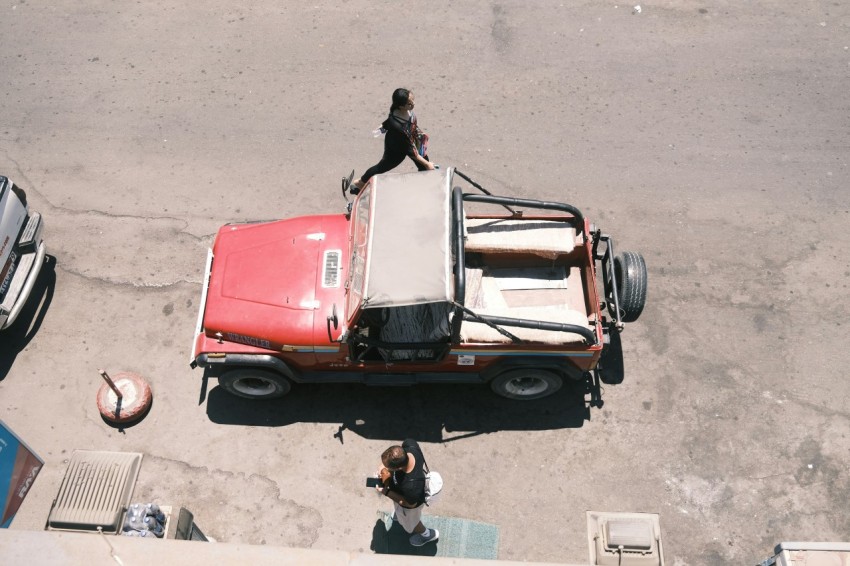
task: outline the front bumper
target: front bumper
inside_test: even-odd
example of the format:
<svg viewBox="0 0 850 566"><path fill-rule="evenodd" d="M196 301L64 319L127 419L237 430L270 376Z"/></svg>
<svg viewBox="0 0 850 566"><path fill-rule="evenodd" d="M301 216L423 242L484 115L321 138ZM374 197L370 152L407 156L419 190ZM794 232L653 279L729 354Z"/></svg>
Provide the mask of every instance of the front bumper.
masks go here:
<svg viewBox="0 0 850 566"><path fill-rule="evenodd" d="M46 254L46 247L42 240L34 252L23 254L19 262L14 275L2 304L0 304L0 330L6 329L14 323L33 289L40 273Z"/></svg>

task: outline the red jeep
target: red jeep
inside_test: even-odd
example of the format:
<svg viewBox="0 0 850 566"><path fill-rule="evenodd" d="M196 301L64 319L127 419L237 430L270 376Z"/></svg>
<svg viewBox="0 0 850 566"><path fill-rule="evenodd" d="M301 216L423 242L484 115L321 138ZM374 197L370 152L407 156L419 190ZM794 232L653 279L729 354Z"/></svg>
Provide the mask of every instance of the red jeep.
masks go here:
<svg viewBox="0 0 850 566"><path fill-rule="evenodd" d="M375 176L350 205L347 213L303 217L267 222L228 224L221 228L208 255L191 364L204 367L226 391L242 397L263 399L283 396L294 383L362 382L371 385L409 385L421 383L488 383L496 393L514 399L536 399L556 392L566 378L584 383L592 405L600 406L599 380L608 381L601 371L612 335L639 316L645 304L647 277L643 256L629 251L615 257L612 239L593 228L577 208L567 204L494 196L457 170L451 169ZM481 192L465 193L454 183L461 178ZM473 213L473 208L500 208L496 213Z"/></svg>

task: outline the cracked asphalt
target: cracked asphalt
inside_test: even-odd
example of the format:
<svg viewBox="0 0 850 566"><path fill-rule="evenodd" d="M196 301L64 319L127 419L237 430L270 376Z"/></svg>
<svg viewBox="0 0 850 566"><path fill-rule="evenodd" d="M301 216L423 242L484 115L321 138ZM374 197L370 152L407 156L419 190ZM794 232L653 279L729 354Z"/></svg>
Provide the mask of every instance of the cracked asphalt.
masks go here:
<svg viewBox="0 0 850 566"><path fill-rule="evenodd" d="M847 4L676 0L632 6L593 2L444 2L404 6L379 2L238 5L214 0L199 7L169 2L127 3L26 0L0 6L0 173L15 179L45 218L49 261L25 318L0 337L0 417L47 461L11 528L41 530L73 449L138 451L146 454L134 499L186 506L206 533L222 541L369 552L376 512L387 507L362 485L385 447L408 435L417 437L449 488L434 513L497 524L501 559L562 562L586 561L585 510L660 512L668 565L756 564L781 540L850 540L847 340L850 221L848 162L850 143L850 8ZM384 119L392 89L403 85L415 90L419 122L431 136L431 156L440 165L457 167L495 193L570 202L615 238L617 249L642 252L650 269L647 310L623 333L625 383L604 388L605 406L586 415L567 391L537 403L509 404L483 388L442 386L396 389L335 386L298 387L281 402L253 403L232 398L188 366L207 246L222 223L343 210L338 180L353 169L360 173L379 158L382 143L370 133ZM155 389L152 411L140 424L120 431L103 423L95 403L100 368L140 372Z"/></svg>

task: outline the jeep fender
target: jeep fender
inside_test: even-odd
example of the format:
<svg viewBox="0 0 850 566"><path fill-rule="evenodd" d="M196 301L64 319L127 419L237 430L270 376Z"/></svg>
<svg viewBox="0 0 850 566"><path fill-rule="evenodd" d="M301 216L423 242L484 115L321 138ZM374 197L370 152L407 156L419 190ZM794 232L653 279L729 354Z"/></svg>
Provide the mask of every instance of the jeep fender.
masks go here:
<svg viewBox="0 0 850 566"><path fill-rule="evenodd" d="M506 371L519 368L531 368L548 370L553 371L570 379L577 381L583 380L586 372L575 365L572 361L567 358L559 358L535 356L527 357L515 357L505 358L494 363L483 369L480 373L482 381L488 382L500 374Z"/></svg>
<svg viewBox="0 0 850 566"><path fill-rule="evenodd" d="M222 371L227 367L242 366L259 367L272 370L280 374L293 382L301 382L300 377L283 361L273 356L267 355L239 354L228 354L222 357L210 357L206 354L200 354L194 364L208 369L212 375L216 375Z"/></svg>

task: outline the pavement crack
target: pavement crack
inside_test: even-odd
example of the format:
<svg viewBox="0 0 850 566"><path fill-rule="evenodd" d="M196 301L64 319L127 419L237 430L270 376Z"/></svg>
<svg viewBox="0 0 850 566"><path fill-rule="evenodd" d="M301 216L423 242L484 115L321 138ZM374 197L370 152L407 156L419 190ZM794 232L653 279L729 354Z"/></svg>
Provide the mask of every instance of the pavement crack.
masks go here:
<svg viewBox="0 0 850 566"><path fill-rule="evenodd" d="M104 277L87 274L81 271L66 267L57 262L57 269L62 272L79 278L90 283L95 283L104 284L121 288L148 289L172 289L184 284L193 285L198 285L202 284L201 278L194 280L186 278L167 282L125 281Z"/></svg>

